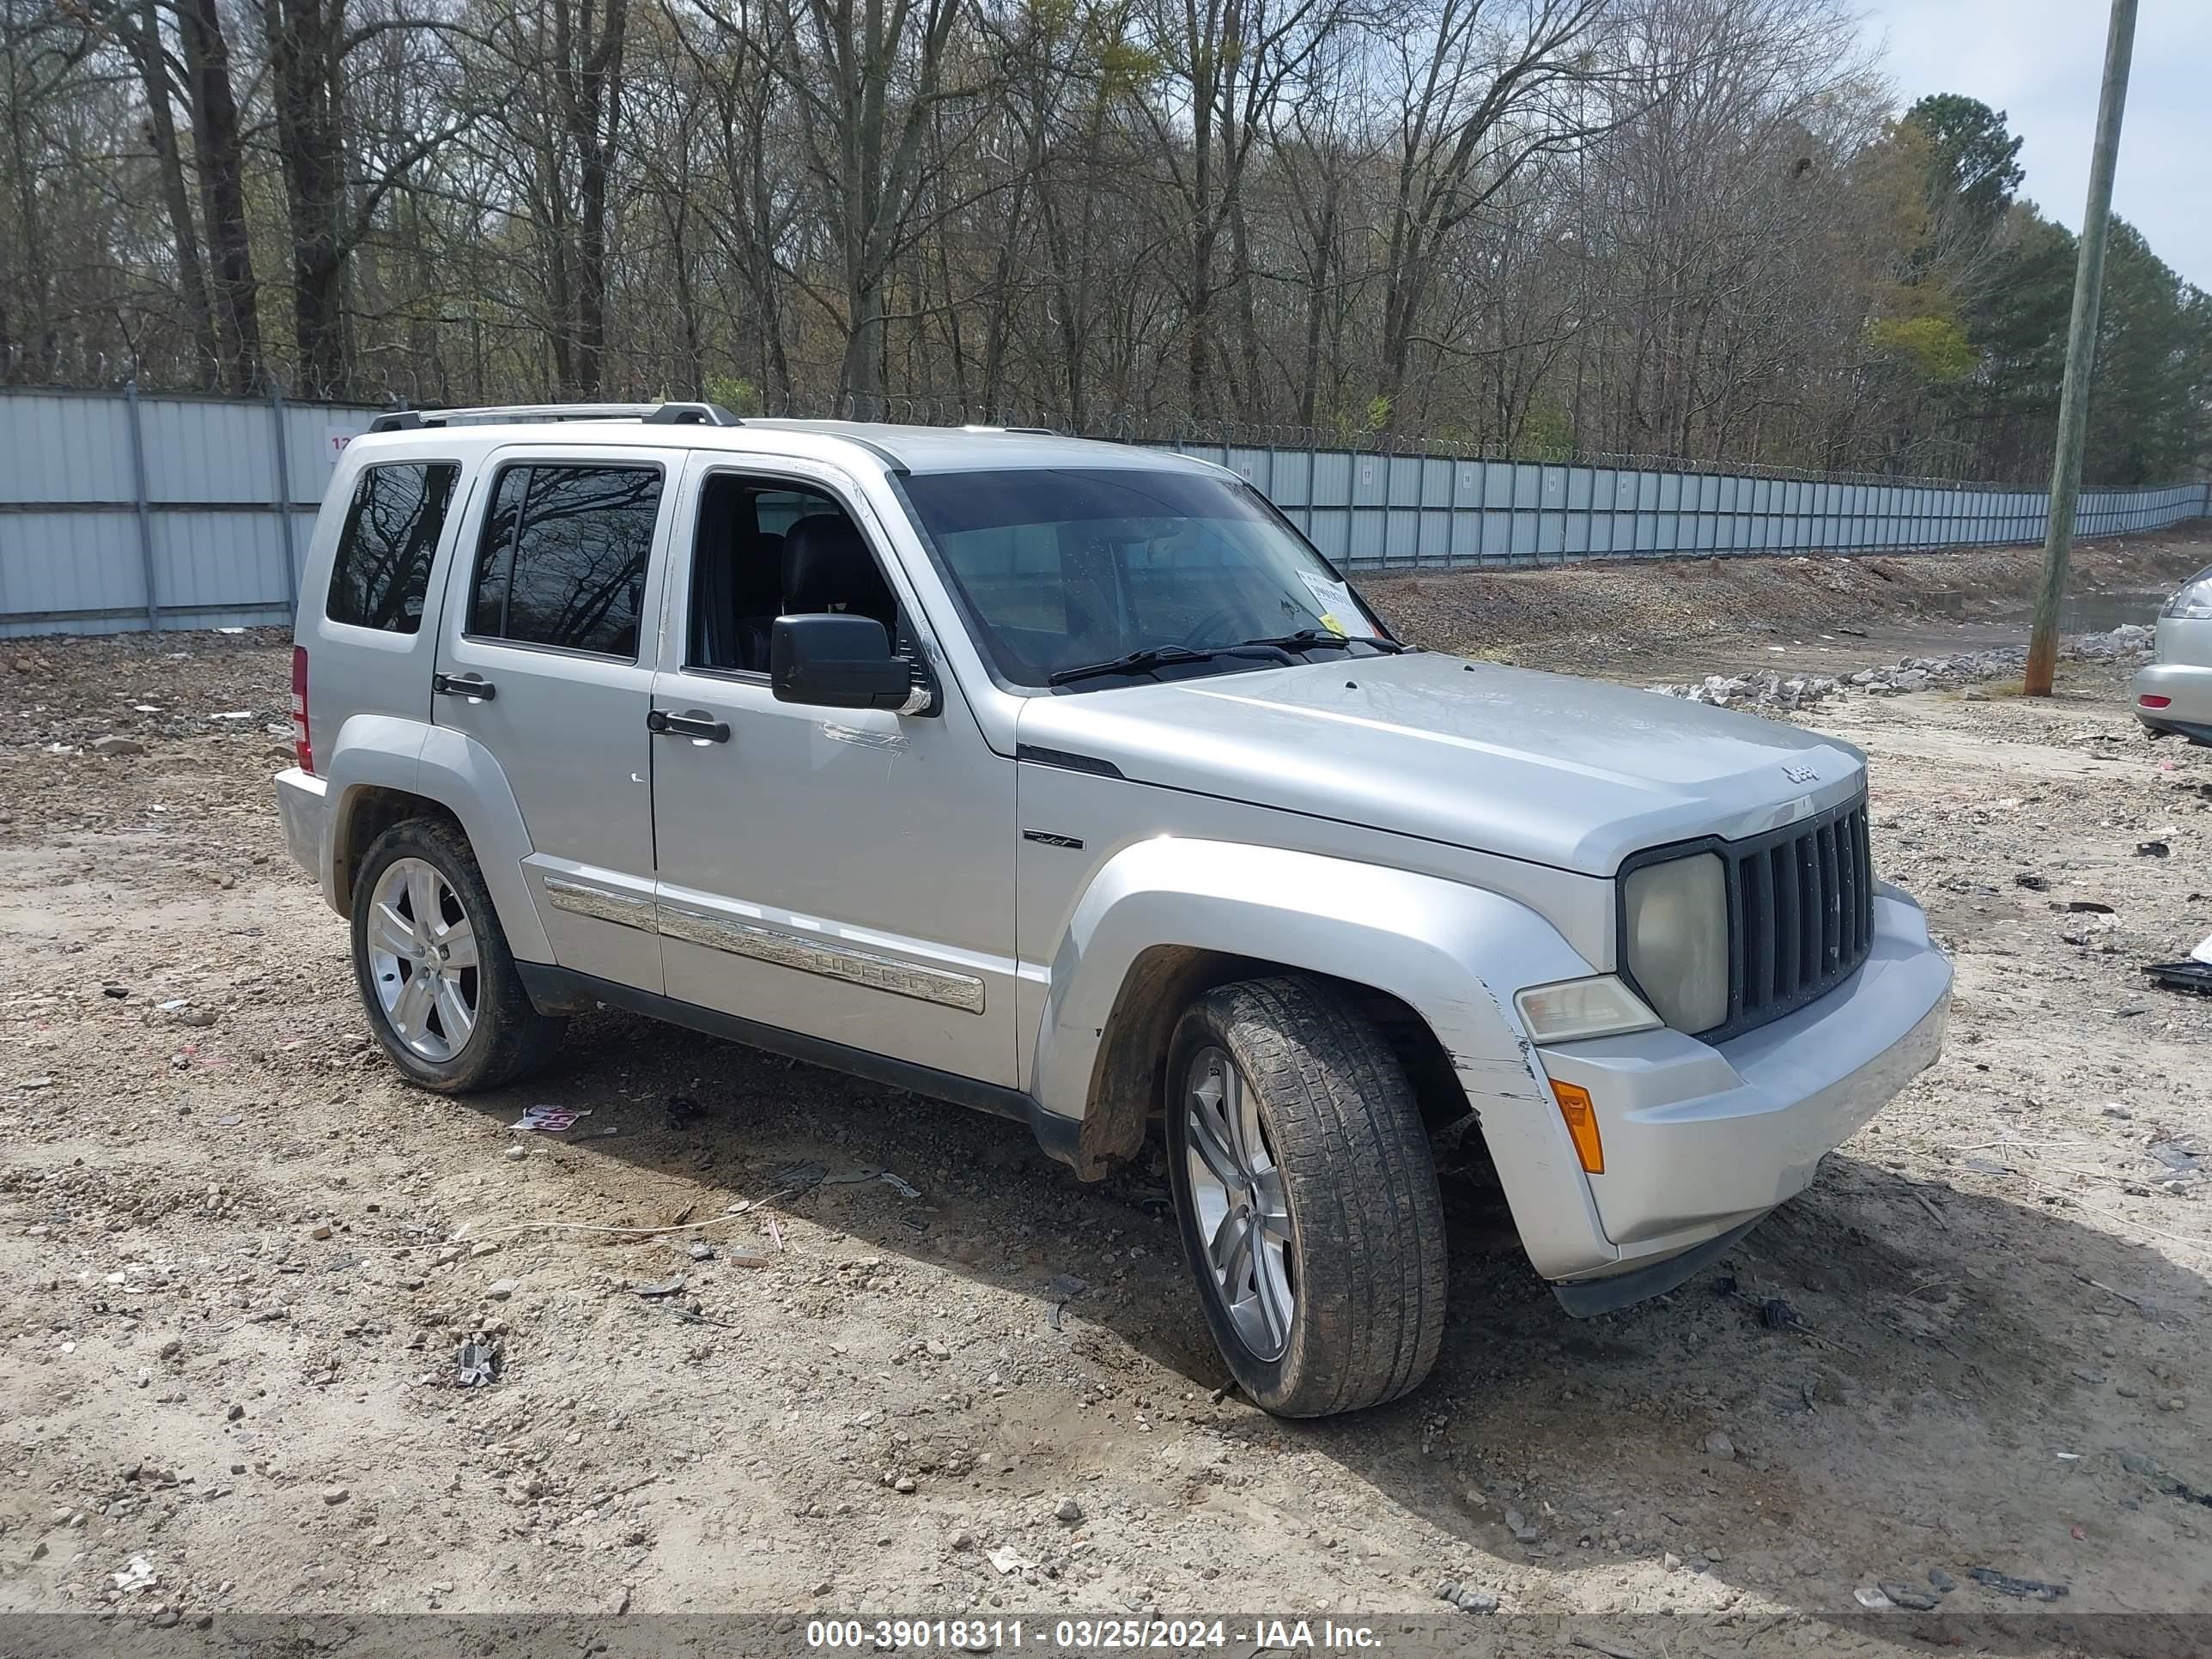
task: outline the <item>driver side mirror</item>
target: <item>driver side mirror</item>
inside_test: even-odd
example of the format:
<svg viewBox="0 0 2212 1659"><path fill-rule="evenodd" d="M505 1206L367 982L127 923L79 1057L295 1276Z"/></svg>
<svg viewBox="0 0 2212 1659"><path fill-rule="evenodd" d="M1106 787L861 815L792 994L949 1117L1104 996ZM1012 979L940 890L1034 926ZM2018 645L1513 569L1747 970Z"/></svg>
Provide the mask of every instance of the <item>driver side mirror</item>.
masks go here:
<svg viewBox="0 0 2212 1659"><path fill-rule="evenodd" d="M915 664L892 653L888 630L873 618L835 613L779 617L772 622L770 641L770 681L773 696L780 702L842 708L881 708L908 712L917 690Z"/></svg>

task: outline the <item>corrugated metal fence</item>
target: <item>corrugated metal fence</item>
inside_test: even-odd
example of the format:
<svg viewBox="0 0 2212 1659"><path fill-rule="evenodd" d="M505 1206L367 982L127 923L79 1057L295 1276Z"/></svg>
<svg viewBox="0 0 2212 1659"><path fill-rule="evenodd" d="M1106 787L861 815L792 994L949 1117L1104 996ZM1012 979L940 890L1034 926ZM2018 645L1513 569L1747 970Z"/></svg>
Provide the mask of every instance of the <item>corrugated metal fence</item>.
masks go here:
<svg viewBox="0 0 2212 1659"><path fill-rule="evenodd" d="M1588 558L1658 557L1805 551L1836 553L2042 542L2045 533L2049 494L2005 487L1929 482L1674 471L1631 464L1591 465L1177 444L1166 447L1231 467L1283 508L1334 562L1358 568L1554 562ZM2077 537L2160 528L2212 512L2212 485L2195 484L2085 490L2077 501Z"/></svg>
<svg viewBox="0 0 2212 1659"><path fill-rule="evenodd" d="M374 409L178 396L39 391L0 393L0 635L280 623L289 619L307 544L341 440L366 430Z"/></svg>
<svg viewBox="0 0 2212 1659"><path fill-rule="evenodd" d="M374 414L373 408L185 396L38 390L0 392L0 635L274 623L288 620L314 515L338 451ZM1276 501L1333 560L1352 568L1455 568L1614 557L1662 557L1775 552L1846 552L2040 541L2048 501L2044 492L1933 482L1701 472L1629 465L1589 465L1175 442L1158 446L1228 465ZM2195 484L2083 492L2078 534L2152 530L2212 513L2212 485Z"/></svg>

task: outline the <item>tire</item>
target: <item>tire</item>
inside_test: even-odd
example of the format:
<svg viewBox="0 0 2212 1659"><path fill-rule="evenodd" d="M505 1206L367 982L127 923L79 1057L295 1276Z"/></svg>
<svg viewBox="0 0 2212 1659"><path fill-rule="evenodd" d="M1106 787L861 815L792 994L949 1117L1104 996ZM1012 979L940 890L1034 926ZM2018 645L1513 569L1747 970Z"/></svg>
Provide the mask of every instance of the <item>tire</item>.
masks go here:
<svg viewBox="0 0 2212 1659"><path fill-rule="evenodd" d="M374 842L356 877L351 917L352 957L357 986L372 1031L396 1066L418 1086L444 1094L466 1094L502 1088L538 1071L553 1057L566 1022L538 1011L522 984L494 904L465 836L456 824L420 817L393 825ZM415 911L434 908L439 915L428 929L413 927ZM408 998L410 981L431 988ZM459 962L473 943L473 964ZM438 986L441 979L453 987L450 998Z"/></svg>
<svg viewBox="0 0 2212 1659"><path fill-rule="evenodd" d="M1167 1083L1170 1164L1182 1240L1209 1326L1239 1386L1260 1407L1282 1417L1314 1417L1359 1409L1403 1395L1427 1376L1441 1345L1448 1286L1443 1206L1427 1135L1407 1075L1374 1025L1334 988L1301 975L1237 982L1206 993L1182 1017L1170 1043ZM1223 1140L1225 1117L1207 1097L1217 1080L1226 1088L1232 1068L1237 1097L1254 1109L1241 1139ZM1232 1182L1218 1180L1224 1154L1234 1173L1255 1171L1243 1195L1261 1219L1256 1250L1237 1218ZM1216 1243L1231 1263L1229 1290L1213 1266ZM1261 1144L1256 1153L1242 1153L1255 1121Z"/></svg>

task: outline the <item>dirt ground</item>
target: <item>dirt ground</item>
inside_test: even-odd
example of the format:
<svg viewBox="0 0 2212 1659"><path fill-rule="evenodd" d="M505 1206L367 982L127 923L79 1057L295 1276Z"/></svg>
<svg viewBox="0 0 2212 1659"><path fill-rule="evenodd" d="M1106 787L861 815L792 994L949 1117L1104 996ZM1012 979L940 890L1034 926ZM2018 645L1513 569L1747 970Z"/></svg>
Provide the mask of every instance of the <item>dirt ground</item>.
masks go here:
<svg viewBox="0 0 2212 1659"><path fill-rule="evenodd" d="M2131 1651L2100 1619L2212 1611L2212 1387L2203 1374L2212 1237L2196 1153L2212 1153L2212 1003L2150 988L2138 969L2212 933L2212 752L2146 741L2127 714L2123 667L2069 665L2055 702L1847 696L1806 718L1870 752L1879 865L1923 899L1959 974L1946 1057L1717 1267L1660 1302L1580 1324L1535 1279L1479 1183L1448 1171L1454 1273L1449 1334L1432 1380L1406 1401L1343 1420L1279 1423L1225 1392L1181 1261L1158 1159L1088 1187L1038 1154L1020 1127L611 1012L575 1022L561 1064L517 1091L456 1103L404 1087L366 1040L339 923L282 850L267 778L287 757L288 641L201 633L0 644L0 1612L117 1609L130 1622L266 1612L1349 1613L1459 1619L1468 1644L1511 1652L1527 1615L1603 1613L1639 1622L1611 1646L1644 1654L1921 1651L1916 1612L1867 1613L1856 1592L1953 1582L1945 1612L2040 1616L1969 1645ZM1803 663L1847 672L1941 641L2014 639L2029 554L1393 579L1374 591L1413 638L1637 682ZM2212 541L2170 536L2084 551L2085 587L2148 591L2212 560ZM457 1387L456 1352L481 1331L501 1357L497 1382ZM1433 1598L1446 1578L1497 1595L1500 1616L1451 1613ZM524 1106L589 1110L566 1135L517 1132ZM2021 1599L1974 1569L2067 1589L2063 1600ZM88 745L114 733L145 752L106 759ZM646 1299L626 1287L682 1274L681 1291Z"/></svg>

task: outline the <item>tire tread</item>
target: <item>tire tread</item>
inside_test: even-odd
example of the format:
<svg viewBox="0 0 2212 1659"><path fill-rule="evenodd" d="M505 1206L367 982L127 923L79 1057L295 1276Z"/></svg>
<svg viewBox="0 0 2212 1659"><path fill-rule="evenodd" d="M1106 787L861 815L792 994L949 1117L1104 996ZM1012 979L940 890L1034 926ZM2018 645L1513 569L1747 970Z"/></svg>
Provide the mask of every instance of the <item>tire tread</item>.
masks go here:
<svg viewBox="0 0 2212 1659"><path fill-rule="evenodd" d="M1418 1385L1432 1368L1443 1339L1448 1277L1442 1204L1425 1128L1405 1071L1376 1027L1337 988L1306 975L1285 975L1224 985L1204 994L1192 1012L1219 1030L1268 1114L1288 1188L1302 1267L1298 1314L1307 1330L1290 1348L1278 1398L1259 1402L1283 1416L1327 1415L1393 1400Z"/></svg>

